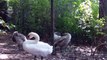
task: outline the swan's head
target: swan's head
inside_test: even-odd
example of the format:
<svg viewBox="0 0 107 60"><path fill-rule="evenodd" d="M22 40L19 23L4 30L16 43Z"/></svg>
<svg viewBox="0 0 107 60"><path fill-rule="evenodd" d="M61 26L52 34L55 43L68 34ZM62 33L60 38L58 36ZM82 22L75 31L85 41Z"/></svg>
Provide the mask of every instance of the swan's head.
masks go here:
<svg viewBox="0 0 107 60"><path fill-rule="evenodd" d="M18 33L18 31L14 31L13 33Z"/></svg>
<svg viewBox="0 0 107 60"><path fill-rule="evenodd" d="M33 40L38 40L39 42L40 38L38 34L34 32L30 32L28 35L28 39L32 39L33 37Z"/></svg>
<svg viewBox="0 0 107 60"><path fill-rule="evenodd" d="M18 31L14 31L13 34L13 36L17 36L18 35Z"/></svg>
<svg viewBox="0 0 107 60"><path fill-rule="evenodd" d="M59 32L54 32L55 35L57 35L61 36L61 33Z"/></svg>
<svg viewBox="0 0 107 60"><path fill-rule="evenodd" d="M18 31L14 31L13 34L18 33Z"/></svg>

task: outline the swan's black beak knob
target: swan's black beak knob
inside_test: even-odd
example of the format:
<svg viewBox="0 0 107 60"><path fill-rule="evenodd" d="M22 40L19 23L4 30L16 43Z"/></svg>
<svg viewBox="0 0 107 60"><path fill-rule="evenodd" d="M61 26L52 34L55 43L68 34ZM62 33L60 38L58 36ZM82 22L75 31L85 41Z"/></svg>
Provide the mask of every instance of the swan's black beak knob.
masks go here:
<svg viewBox="0 0 107 60"><path fill-rule="evenodd" d="M35 40L35 37L33 37L29 35L28 34L27 39L31 40Z"/></svg>

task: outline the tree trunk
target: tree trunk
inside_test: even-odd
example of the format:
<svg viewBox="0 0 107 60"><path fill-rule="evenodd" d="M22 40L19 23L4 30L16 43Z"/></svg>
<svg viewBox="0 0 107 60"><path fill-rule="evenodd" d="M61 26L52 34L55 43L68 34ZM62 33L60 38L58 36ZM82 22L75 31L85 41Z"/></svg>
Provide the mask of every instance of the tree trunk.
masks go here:
<svg viewBox="0 0 107 60"><path fill-rule="evenodd" d="M107 16L107 0L99 0L99 16L100 18L103 17Z"/></svg>
<svg viewBox="0 0 107 60"><path fill-rule="evenodd" d="M51 31L50 32L52 40L51 38L51 43L53 46L54 40L54 0L51 0Z"/></svg>
<svg viewBox="0 0 107 60"><path fill-rule="evenodd" d="M103 31L107 33L107 16L106 18L107 14L107 0L99 0L99 18L100 18L104 17L106 22L105 27L104 26Z"/></svg>

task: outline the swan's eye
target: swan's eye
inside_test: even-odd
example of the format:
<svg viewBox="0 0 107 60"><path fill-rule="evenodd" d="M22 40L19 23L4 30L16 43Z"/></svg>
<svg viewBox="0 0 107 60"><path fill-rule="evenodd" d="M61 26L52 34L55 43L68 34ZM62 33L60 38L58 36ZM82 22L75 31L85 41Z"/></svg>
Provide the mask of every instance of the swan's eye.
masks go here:
<svg viewBox="0 0 107 60"><path fill-rule="evenodd" d="M35 40L35 37L33 37L29 39L34 40Z"/></svg>

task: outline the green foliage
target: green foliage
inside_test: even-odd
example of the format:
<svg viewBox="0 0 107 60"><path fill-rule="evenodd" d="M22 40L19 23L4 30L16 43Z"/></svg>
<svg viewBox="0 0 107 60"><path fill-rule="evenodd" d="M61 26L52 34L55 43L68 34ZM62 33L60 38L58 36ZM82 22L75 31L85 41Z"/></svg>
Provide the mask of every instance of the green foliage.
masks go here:
<svg viewBox="0 0 107 60"><path fill-rule="evenodd" d="M10 30L15 27L10 27L12 24L8 22L7 21L11 15L12 14L12 10L10 6L8 6L8 0L0 0L0 6L1 4L0 9L0 32L2 32ZM11 25L10 26L10 24L11 24Z"/></svg>
<svg viewBox="0 0 107 60"><path fill-rule="evenodd" d="M65 32L78 32L78 26L77 28L78 24L77 26L77 21L74 16L74 12L75 8L73 8L73 3L72 5L73 1L69 0L57 0L59 1L55 1L55 5L56 15L56 31Z"/></svg>
<svg viewBox="0 0 107 60"><path fill-rule="evenodd" d="M56 30L54 31L64 32L68 32L73 33L71 32L78 34L78 36L81 35L83 35L79 38L84 37L82 38L87 37L86 41L88 38L89 40L93 40L94 38L97 34L101 34L102 32L102 27L104 26L105 20L104 18L100 18L99 20L99 7L98 3L99 4L98 0L54 0L55 17L55 26ZM17 29L18 30L24 33L28 33L30 31L35 31L39 33L44 34L50 31L49 27L51 26L50 21L51 21L50 18L50 0L10 0L9 3L10 1L10 6L12 6L14 11L13 16L13 21L15 22Z"/></svg>
<svg viewBox="0 0 107 60"><path fill-rule="evenodd" d="M35 31L39 33L47 32L47 29L50 25L50 18L49 14L50 14L49 10L50 6L49 0L10 0L10 6L13 6L14 11L13 16L13 23L14 21L16 25L16 29L21 32L23 33L27 33L31 31Z"/></svg>
<svg viewBox="0 0 107 60"><path fill-rule="evenodd" d="M0 17L0 27L1 25L0 31L3 30L5 31L7 29L5 28L10 29L8 24Z"/></svg>
<svg viewBox="0 0 107 60"><path fill-rule="evenodd" d="M102 27L103 27L105 23L105 19L104 18L100 18L99 20L99 4L98 0L71 0L73 1L69 0L57 0L59 1L55 1L56 18L56 31L64 32L68 32L72 33L72 32L77 34L78 36L83 35L79 38L77 39L84 38L86 38L84 42L87 40L92 41L94 41L96 35L104 33L102 31ZM80 40L82 41L84 39Z"/></svg>
<svg viewBox="0 0 107 60"><path fill-rule="evenodd" d="M97 33L101 32L102 27L104 26L104 19L103 18L99 19L98 13L99 11L98 11L98 7L100 7L98 6L98 2L96 3L89 0L85 0L84 2L81 3L77 9L76 12L75 18L77 18L78 19L78 23L80 24L78 26L81 28L82 31L85 31L89 35L89 37L93 38L95 34L96 35ZM95 8L97 8L95 9ZM93 7L94 6L94 7ZM95 9L95 10L94 9ZM96 10L97 9L97 10Z"/></svg>
<svg viewBox="0 0 107 60"><path fill-rule="evenodd" d="M49 19L49 15L50 11L49 13L50 4L48 0L31 0L29 1L31 10L30 13L30 15L28 20L28 24L29 23L33 25L30 25L30 28L29 26L30 30L34 30L39 32L45 32L46 31L49 25L50 20ZM35 27L37 28L34 28ZM45 30L45 31L44 31L44 30Z"/></svg>

